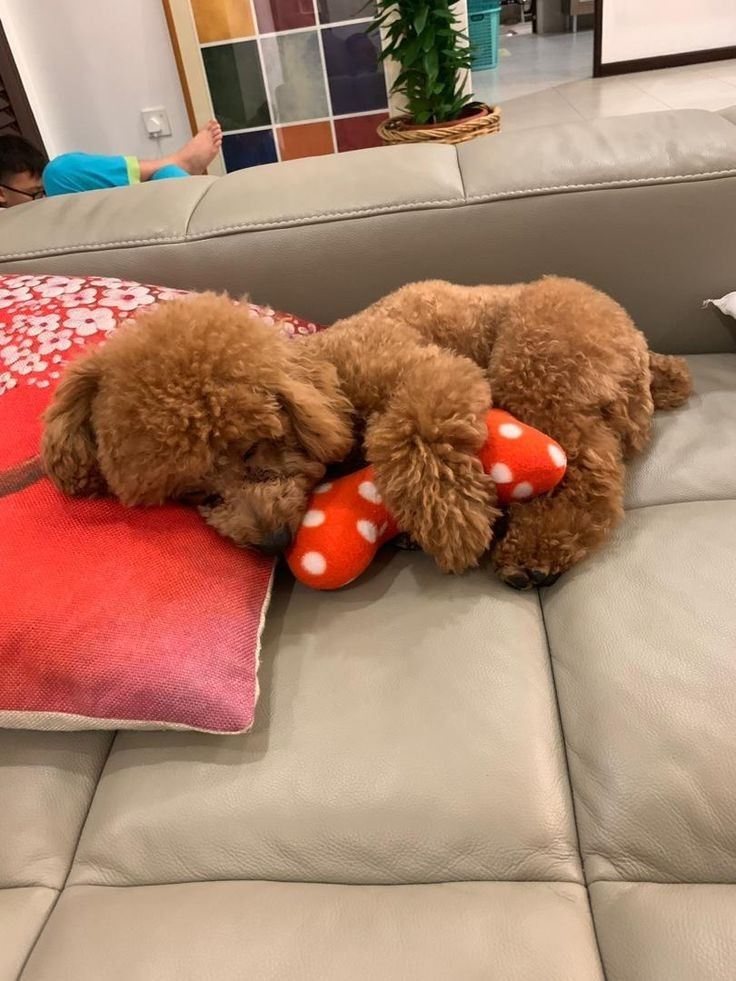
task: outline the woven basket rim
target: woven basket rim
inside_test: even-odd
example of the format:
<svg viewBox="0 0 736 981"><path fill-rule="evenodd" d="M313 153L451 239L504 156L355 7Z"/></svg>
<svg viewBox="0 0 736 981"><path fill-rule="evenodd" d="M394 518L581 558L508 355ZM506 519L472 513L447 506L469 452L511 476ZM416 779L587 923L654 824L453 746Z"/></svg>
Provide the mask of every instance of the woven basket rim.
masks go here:
<svg viewBox="0 0 736 981"><path fill-rule="evenodd" d="M470 103L469 107L476 105L488 111L471 115L443 124L431 124L426 127L414 124L406 124L411 117L407 114L391 117L378 125L377 131L384 143L392 144L409 143L461 143L482 135L500 132L501 111L498 106L489 106L484 103Z"/></svg>
<svg viewBox="0 0 736 981"><path fill-rule="evenodd" d="M436 123L423 125L410 122L413 117L406 113L402 113L390 117L382 122L379 127L406 132L430 131L433 129L457 127L467 123L477 123L489 117L501 117L501 107L478 101L466 104L465 109L475 108L488 110L484 113L479 112L442 123Z"/></svg>

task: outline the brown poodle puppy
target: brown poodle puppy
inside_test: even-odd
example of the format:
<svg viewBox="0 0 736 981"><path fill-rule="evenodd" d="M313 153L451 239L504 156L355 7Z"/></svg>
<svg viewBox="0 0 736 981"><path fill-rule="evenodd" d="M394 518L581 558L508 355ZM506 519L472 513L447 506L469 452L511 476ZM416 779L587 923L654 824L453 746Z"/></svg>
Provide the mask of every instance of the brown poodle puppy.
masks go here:
<svg viewBox="0 0 736 981"><path fill-rule="evenodd" d="M365 454L376 470L376 483L401 526L446 571L459 571L477 564L491 543L496 511L494 487L477 462L476 453L485 438L484 414L492 402L557 439L568 455L567 478L555 494L509 507L506 533L493 546L492 559L501 577L516 589L550 583L604 540L623 515L624 459L647 446L654 407L671 408L686 402L692 385L684 360L649 353L645 338L618 303L591 287L574 280L548 277L528 285L464 287L436 281L409 285L309 341L311 348L337 368L343 390L366 423Z"/></svg>
<svg viewBox="0 0 736 981"><path fill-rule="evenodd" d="M210 506L213 525L240 544L275 552L284 548L298 524L311 488L325 475L326 465L346 458L353 443L350 404L340 390L335 368L288 341L242 306L222 296L203 294L193 298L167 302L127 324L106 343L70 364L46 414L41 453L47 473L68 495L87 496L110 493L128 505L154 505L172 499Z"/></svg>
<svg viewBox="0 0 736 981"><path fill-rule="evenodd" d="M236 542L275 551L285 546L301 520L309 492L330 464L342 461L356 448L375 468L377 485L402 528L448 572L474 567L490 546L498 512L493 483L482 471L476 455L485 437L484 416L492 401L556 438L568 454L568 473L558 493L509 508L507 533L493 546L493 561L503 579L518 589L550 582L603 541L622 515L624 458L646 446L654 408L682 405L691 388L683 361L649 353L645 340L620 305L583 283L551 277L526 286L461 287L437 281L408 286L321 334L285 342L243 308L212 294L164 304L114 336L106 346L71 365L48 413L42 451L49 474L69 493L113 492L128 504L154 504L169 497L198 502L209 523Z"/></svg>

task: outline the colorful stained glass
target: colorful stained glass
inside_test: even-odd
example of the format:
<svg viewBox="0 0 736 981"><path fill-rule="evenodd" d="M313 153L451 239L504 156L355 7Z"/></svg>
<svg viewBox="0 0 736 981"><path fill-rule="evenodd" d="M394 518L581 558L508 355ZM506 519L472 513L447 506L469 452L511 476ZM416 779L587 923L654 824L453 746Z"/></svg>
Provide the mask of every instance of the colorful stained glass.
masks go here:
<svg viewBox="0 0 736 981"><path fill-rule="evenodd" d="M364 19L372 19L375 15L376 10L374 0L325 0L317 0L317 6L321 23L332 23Z"/></svg>
<svg viewBox="0 0 736 981"><path fill-rule="evenodd" d="M388 113L388 100L383 65L379 60L380 40L378 33L367 31L375 11L375 0L191 0L213 109L225 132L223 155L227 171L267 163L378 145L376 126Z"/></svg>
<svg viewBox="0 0 736 981"><path fill-rule="evenodd" d="M281 127L277 129L277 137L281 161L319 155L332 154L335 149L330 122L318 122Z"/></svg>
<svg viewBox="0 0 736 981"><path fill-rule="evenodd" d="M337 148L341 152L381 146L382 144L377 132L378 125L388 117L388 112L339 118L334 121Z"/></svg>
<svg viewBox="0 0 736 981"><path fill-rule="evenodd" d="M198 38L203 43L249 37L256 34L250 0L191 0Z"/></svg>
<svg viewBox="0 0 736 981"><path fill-rule="evenodd" d="M240 169L277 162L278 158L272 130L264 130L225 135L223 141L223 154L228 172Z"/></svg>
<svg viewBox="0 0 736 981"><path fill-rule="evenodd" d="M335 115L353 114L383 108L387 103L383 65L378 59L380 48L380 39L377 32L367 34L362 24L322 29L322 36L333 111Z"/></svg>
<svg viewBox="0 0 736 981"><path fill-rule="evenodd" d="M278 32L312 26L315 24L315 12L312 0L253 0L256 12L258 27L261 34Z"/></svg>
<svg viewBox="0 0 736 981"><path fill-rule="evenodd" d="M203 47L202 53L215 115L225 131L270 125L271 120L263 80L257 42L254 40Z"/></svg>
<svg viewBox="0 0 736 981"><path fill-rule="evenodd" d="M266 78L275 122L285 123L324 118L329 114L329 109L319 46L318 31L306 31L261 38L261 47Z"/></svg>

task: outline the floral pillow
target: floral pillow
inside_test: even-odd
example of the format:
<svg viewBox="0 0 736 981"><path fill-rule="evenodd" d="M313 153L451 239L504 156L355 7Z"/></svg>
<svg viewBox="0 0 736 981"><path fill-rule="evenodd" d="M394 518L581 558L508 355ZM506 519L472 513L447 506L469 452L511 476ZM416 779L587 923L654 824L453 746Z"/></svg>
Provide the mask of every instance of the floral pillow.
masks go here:
<svg viewBox="0 0 736 981"><path fill-rule="evenodd" d="M42 412L48 404L64 364L93 344L102 343L124 320L184 293L115 279L18 275L0 277L0 594L3 616L0 622L0 727L51 729L108 728L189 728L218 732L246 731L252 724L258 691L257 676L260 635L269 598L274 562L260 555L238 549L206 526L193 510L170 505L154 509L126 509L112 499L82 500L65 498L44 475L38 457ZM287 336L317 331L315 325L264 307L253 310Z"/></svg>

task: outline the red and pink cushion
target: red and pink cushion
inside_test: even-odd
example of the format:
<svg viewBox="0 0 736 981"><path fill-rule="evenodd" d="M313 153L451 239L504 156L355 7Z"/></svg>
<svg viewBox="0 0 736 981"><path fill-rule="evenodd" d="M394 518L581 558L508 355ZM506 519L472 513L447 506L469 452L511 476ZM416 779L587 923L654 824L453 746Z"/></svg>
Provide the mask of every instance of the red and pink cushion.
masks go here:
<svg viewBox="0 0 736 981"><path fill-rule="evenodd" d="M59 729L100 728L189 728L217 732L240 732L252 726L256 701L260 635L269 597L274 562L257 554L237 549L206 526L194 511L172 505L150 510L124 508L113 500L73 500L64 497L42 474L38 455L42 416L65 363L91 345L102 342L122 321L183 292L112 279L0 275L0 723L0 727ZM255 310L289 336L317 331L316 325L263 308Z"/></svg>

